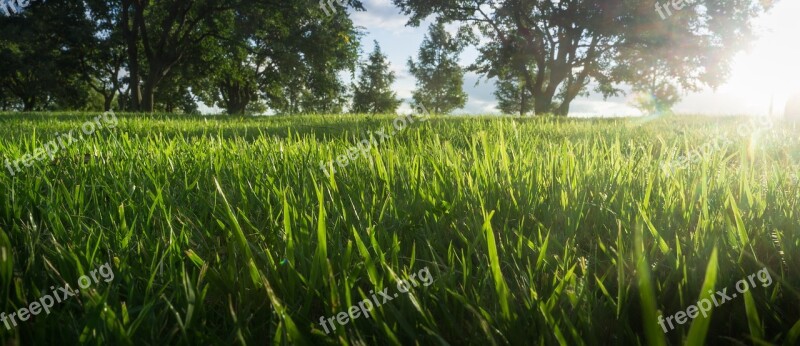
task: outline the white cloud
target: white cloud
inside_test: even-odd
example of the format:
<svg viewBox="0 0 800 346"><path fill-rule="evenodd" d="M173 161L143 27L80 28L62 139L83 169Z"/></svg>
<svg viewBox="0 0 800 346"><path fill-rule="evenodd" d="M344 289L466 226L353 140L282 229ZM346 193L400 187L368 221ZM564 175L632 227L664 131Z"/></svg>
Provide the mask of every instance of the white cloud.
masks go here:
<svg viewBox="0 0 800 346"><path fill-rule="evenodd" d="M369 30L381 29L386 30L393 31L399 34L412 32L418 29L406 27L408 18L400 13L400 9L396 7L388 0L363 0L365 11L360 12L352 11L352 19L355 25L364 27Z"/></svg>

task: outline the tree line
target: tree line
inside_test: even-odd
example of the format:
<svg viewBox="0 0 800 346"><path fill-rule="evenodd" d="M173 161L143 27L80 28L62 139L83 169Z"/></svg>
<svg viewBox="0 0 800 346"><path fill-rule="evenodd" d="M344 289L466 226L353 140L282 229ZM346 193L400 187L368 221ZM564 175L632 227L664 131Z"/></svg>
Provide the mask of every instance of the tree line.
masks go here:
<svg viewBox="0 0 800 346"><path fill-rule="evenodd" d="M235 0L29 0L23 10L0 16L0 109L21 111L115 109L139 112L198 112L198 101L224 109L229 114L261 113L270 110L280 114L357 112L362 113L393 113L401 103L391 88L395 78L378 43L363 63L359 61L364 33L351 19L351 12L366 10L359 0L338 1L343 7L337 11L324 11L313 1ZM597 1L583 0L392 0L413 26L434 19L416 58L408 60L408 68L418 81L412 100L437 113L448 113L465 105L467 96L462 87L466 70L496 81L499 107L505 113L566 115L574 99L593 91L608 97L623 94L623 85L650 96L641 106L652 111L663 111L679 100L681 93L722 83L729 71L731 58L752 39L752 20L771 6L772 1L754 0L724 1L696 0L664 19L650 1L616 0ZM462 68L458 55L468 46L477 47L479 58Z"/></svg>

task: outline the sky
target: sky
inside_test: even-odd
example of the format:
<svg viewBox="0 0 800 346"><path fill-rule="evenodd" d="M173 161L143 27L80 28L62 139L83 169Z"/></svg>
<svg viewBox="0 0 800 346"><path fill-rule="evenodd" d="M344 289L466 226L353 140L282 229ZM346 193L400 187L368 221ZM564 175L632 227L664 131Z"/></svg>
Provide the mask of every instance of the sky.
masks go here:
<svg viewBox="0 0 800 346"><path fill-rule="evenodd" d="M732 66L732 73L728 81L715 90L705 90L685 95L682 101L674 107L675 112L685 114L730 115L768 115L772 101L775 115L782 114L787 98L800 92L800 22L797 18L800 14L800 0L780 0L771 11L758 18L755 23L759 36L749 49L737 55ZM353 22L367 33L362 40L363 57L373 50L373 40L377 40L387 56L396 75L395 90L400 98L409 101L416 82L408 70L407 62L410 57L415 57L426 33L430 22L426 22L418 27L406 27L407 17L399 13L399 9L392 5L390 0L362 0L366 11L353 13ZM486 114L499 113L494 95L494 82L472 73L466 73L464 89L470 96L464 109L454 112L458 114ZM639 111L630 106L628 98L621 97L604 100L602 96L593 94L587 97L576 99L571 106L570 116L616 116L639 115ZM469 48L461 55L461 66L469 65L478 56L474 48ZM401 108L400 112L407 112L409 108L407 101Z"/></svg>

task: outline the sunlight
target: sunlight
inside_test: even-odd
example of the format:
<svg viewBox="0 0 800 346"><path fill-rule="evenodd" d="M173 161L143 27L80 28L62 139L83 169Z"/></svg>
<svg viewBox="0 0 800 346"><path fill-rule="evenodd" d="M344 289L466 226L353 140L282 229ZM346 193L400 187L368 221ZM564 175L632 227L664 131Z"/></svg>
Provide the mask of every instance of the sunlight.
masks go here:
<svg viewBox="0 0 800 346"><path fill-rule="evenodd" d="M750 50L740 55L732 67L731 80L720 88L719 92L732 94L742 103L745 108L759 114L768 114L770 101L774 99L773 115L782 115L787 99L800 91L800 64L797 59L800 55L800 46L795 35L800 31L800 25L796 17L800 12L800 2L794 1L784 1L777 4L774 9L758 21L758 32L761 37L752 46Z"/></svg>

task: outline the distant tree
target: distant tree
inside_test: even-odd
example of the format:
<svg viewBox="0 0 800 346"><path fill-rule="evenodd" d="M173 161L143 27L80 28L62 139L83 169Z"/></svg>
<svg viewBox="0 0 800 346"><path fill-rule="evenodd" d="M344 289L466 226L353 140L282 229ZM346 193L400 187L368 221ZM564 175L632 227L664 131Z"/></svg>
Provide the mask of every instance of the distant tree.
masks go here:
<svg viewBox="0 0 800 346"><path fill-rule="evenodd" d="M680 3L682 10L673 10L671 16L662 18L657 8L663 10L662 2L640 1L618 0L525 0L392 0L404 13L412 15L409 25L418 25L429 16L436 16L439 20L477 27L483 37L479 47L480 57L470 68L490 78L510 70L516 71L532 95L535 112L568 115L570 103L583 94L592 81L597 86L595 90L606 96L617 95L620 91L615 85L634 81L638 74L623 70L643 68L638 64L626 64L631 53L659 60L671 60L665 72L669 80L683 80L690 84L714 85L724 79L732 57L751 37L753 19L774 1L740 0L735 1L701 0ZM672 7L679 3L666 1Z"/></svg>
<svg viewBox="0 0 800 346"><path fill-rule="evenodd" d="M224 18L226 24L218 35L226 39L213 43L220 48L208 47L215 54L207 54L209 62L216 69L205 74L206 80L194 89L205 103L223 108L230 114L240 114L261 109L265 106L280 113L293 114L297 113L340 112L345 101L346 86L338 74L346 71L353 72L358 58L359 34L346 11L339 11L328 17L323 12L302 2L261 2L255 1L238 6L229 17ZM353 0L351 6L356 9L363 9L358 1Z"/></svg>
<svg viewBox="0 0 800 346"><path fill-rule="evenodd" d="M652 10L652 4L627 4L627 10L645 14L625 18L619 21L619 28L623 33L611 58L615 62L611 67L610 79L630 84L635 93L638 107L646 113L659 113L669 111L681 98L682 94L708 87L717 87L726 79L730 71L731 62L736 52L747 46L753 37L752 28L752 19L763 10L771 6L772 1L742 1L718 2L709 0L683 4L680 9L668 2L656 5L656 11Z"/></svg>
<svg viewBox="0 0 800 346"><path fill-rule="evenodd" d="M213 66L213 69L203 70L202 66L198 66L202 72L203 78L193 83L195 92L204 103L225 109L228 114L240 115L245 113L248 105L257 99L258 86L257 81L257 74L258 66L254 64L252 51L251 31L245 32L239 30L243 27L244 16L253 9L249 7L232 11L232 15L224 18L225 24L220 26L222 30L218 35L226 39L205 43L202 49L206 50L202 65ZM246 27L255 28L255 25Z"/></svg>
<svg viewBox="0 0 800 346"><path fill-rule="evenodd" d="M82 1L62 0L53 0L46 2L32 2L21 11L10 16L0 16L0 77L0 83L7 94L19 101L13 101L8 105L26 111L71 108L80 110L87 101L89 93L81 77L80 61L91 42L94 34L93 27L86 14L87 9Z"/></svg>
<svg viewBox="0 0 800 346"><path fill-rule="evenodd" d="M154 110L168 113L199 114L199 109L197 97L192 92L192 83L196 80L197 76L202 76L206 69L195 66L195 64L187 62L175 69L169 78L162 82L155 96L154 105Z"/></svg>
<svg viewBox="0 0 800 346"><path fill-rule="evenodd" d="M498 102L498 107L503 114L518 114L521 116L532 113L534 109L529 89L525 85L525 80L513 71L507 71L497 76L495 96Z"/></svg>
<svg viewBox="0 0 800 346"><path fill-rule="evenodd" d="M131 111L179 110L194 112L198 97L210 105L224 107L229 113L239 114L268 107L281 112L339 112L347 102L347 86L340 77L343 72L354 73L358 59L359 33L350 19L349 11L337 11L330 15L304 2L245 0L83 0L36 0L7 16L0 16L0 84L3 108L31 110L50 109L74 109L111 108L115 100ZM364 10L359 0L341 0L338 4L357 10Z"/></svg>
<svg viewBox="0 0 800 346"><path fill-rule="evenodd" d="M640 76L642 78L632 82L634 95L632 105L641 111L645 114L661 114L670 112L673 106L680 101L680 92L679 87L665 80L659 73L658 67L654 65L647 74Z"/></svg>
<svg viewBox="0 0 800 346"><path fill-rule="evenodd" d="M379 44L376 40L374 43L375 47L373 52L369 55L367 64L362 67L358 82L354 87L352 111L356 113L394 113L401 103L392 89L392 85L395 80L395 75L390 69L389 63L386 56L382 52Z"/></svg>
<svg viewBox="0 0 800 346"><path fill-rule="evenodd" d="M442 23L432 24L421 46L418 55L418 63L409 57L408 65L411 73L417 80L417 88L413 93L413 99L416 104L422 104L428 109L438 114L449 114L452 110L464 107L469 96L463 91L464 71L458 63L458 57L465 45L465 40L457 40L448 33Z"/></svg>

